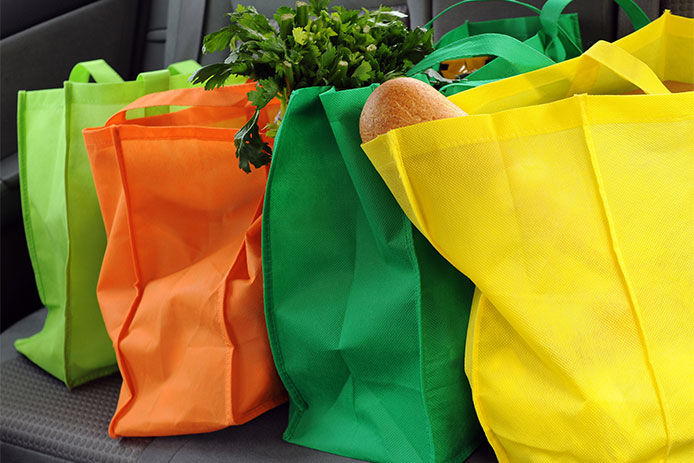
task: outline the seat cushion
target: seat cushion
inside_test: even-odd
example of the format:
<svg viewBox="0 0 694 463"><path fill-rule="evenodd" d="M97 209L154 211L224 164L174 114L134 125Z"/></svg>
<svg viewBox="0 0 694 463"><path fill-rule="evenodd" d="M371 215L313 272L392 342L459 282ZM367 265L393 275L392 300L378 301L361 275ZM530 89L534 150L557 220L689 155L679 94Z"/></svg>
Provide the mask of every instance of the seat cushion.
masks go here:
<svg viewBox="0 0 694 463"><path fill-rule="evenodd" d="M59 381L37 367L14 350L13 343L15 339L33 334L42 327L47 312L44 308L19 321L0 335L0 458L3 463L26 462L54 463L67 461L84 462L145 462L149 463L232 462L350 462L355 460L313 450L284 442L282 436L288 421L288 405L280 406L245 424L206 434L150 438L132 438L110 439L107 434L108 424L117 402L121 381L117 374L93 381L70 391ZM468 463L489 463L497 461L490 448L484 445L469 459Z"/></svg>
<svg viewBox="0 0 694 463"><path fill-rule="evenodd" d="M153 438L132 438L110 439L107 433L109 421L115 409L122 380L119 375L113 375L93 381L70 391L60 382L17 353L13 346L14 340L37 332L45 321L46 309L41 309L18 322L0 335L0 439L2 463L33 461L59 462L66 461L89 462L227 462L264 462L268 461L345 462L353 460L289 444L282 440L282 434L287 425L288 409L285 404L242 426L232 427L217 432L204 434Z"/></svg>

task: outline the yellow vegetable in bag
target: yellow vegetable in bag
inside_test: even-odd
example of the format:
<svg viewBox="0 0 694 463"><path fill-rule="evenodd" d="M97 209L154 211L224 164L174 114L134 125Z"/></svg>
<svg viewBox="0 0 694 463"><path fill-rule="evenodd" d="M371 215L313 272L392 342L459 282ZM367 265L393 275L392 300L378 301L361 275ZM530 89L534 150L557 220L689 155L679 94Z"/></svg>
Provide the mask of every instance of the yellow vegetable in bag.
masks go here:
<svg viewBox="0 0 694 463"><path fill-rule="evenodd" d="M469 117L425 122L389 132L362 146L405 212L434 246L478 286L467 338L466 367L479 419L500 461L563 462L694 462L694 92L671 93L662 81L694 84L694 20L667 14L614 44L600 42L578 58L461 93L451 98ZM624 95L638 87L645 95Z"/></svg>

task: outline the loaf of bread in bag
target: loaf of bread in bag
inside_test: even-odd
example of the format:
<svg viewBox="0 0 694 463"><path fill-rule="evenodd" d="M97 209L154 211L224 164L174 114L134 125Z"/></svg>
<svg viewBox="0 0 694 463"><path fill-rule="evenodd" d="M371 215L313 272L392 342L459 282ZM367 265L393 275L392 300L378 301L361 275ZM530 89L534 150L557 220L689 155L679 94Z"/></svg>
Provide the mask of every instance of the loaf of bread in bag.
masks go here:
<svg viewBox="0 0 694 463"><path fill-rule="evenodd" d="M387 81L379 86L369 97L362 111L360 119L360 134L363 142L367 142L390 130L427 121L465 116L466 113L429 85L417 79L403 77Z"/></svg>

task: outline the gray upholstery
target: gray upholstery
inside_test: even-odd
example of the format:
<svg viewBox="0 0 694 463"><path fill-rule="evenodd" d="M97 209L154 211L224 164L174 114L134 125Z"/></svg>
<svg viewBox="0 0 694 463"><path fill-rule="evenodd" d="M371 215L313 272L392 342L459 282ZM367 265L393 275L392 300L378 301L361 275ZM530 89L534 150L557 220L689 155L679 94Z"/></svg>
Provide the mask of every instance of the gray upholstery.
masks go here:
<svg viewBox="0 0 694 463"><path fill-rule="evenodd" d="M24 357L18 357L0 365L0 440L5 443L28 449L42 454L55 456L71 461L97 461L107 463L122 463L135 461L152 439L109 439L106 434L109 421L116 404L121 382L120 377L114 375L96 380L71 392L63 384L35 366Z"/></svg>
<svg viewBox="0 0 694 463"><path fill-rule="evenodd" d="M2 0L0 3L0 37L4 38L31 27L35 25L83 6L97 0L65 0L57 1L35 0L24 0L20 1L12 0Z"/></svg>
<svg viewBox="0 0 694 463"><path fill-rule="evenodd" d="M72 67L76 62L99 58L105 59L121 74L127 76L130 71L130 58L134 44L137 0L99 0L15 34L0 41L0 62L4 63L0 70L1 81L2 129L1 151L3 157L16 152L16 136L7 136L16 134L16 121L10 116L16 112L16 94L19 89L27 90L59 87L69 74Z"/></svg>
<svg viewBox="0 0 694 463"><path fill-rule="evenodd" d="M0 155L2 159L0 189L2 208L1 292L2 304L1 330L40 306L31 269L21 220L17 160L16 117L17 91L60 87L76 62L103 57L125 77L130 73L138 0L67 1L63 2L33 0L26 2L12 0L25 8L23 15L2 14L3 25L14 17L20 22L17 27L35 24L0 40L0 128ZM46 21L37 23L49 13L60 15ZM3 0L3 12L9 11Z"/></svg>
<svg viewBox="0 0 694 463"><path fill-rule="evenodd" d="M657 17L666 9L670 9L673 14L690 17L694 17L694 0L634 0L645 12L652 20ZM618 36L621 37L630 33L634 30L625 14L619 10Z"/></svg>
<svg viewBox="0 0 694 463"><path fill-rule="evenodd" d="M288 416L288 406L281 406L242 426L232 427L214 433L146 439L138 438L111 440L107 434L107 427L116 404L121 381L117 374L94 381L70 391L61 383L18 354L13 347L14 340L34 333L40 329L45 319L47 309L40 309L0 334L0 453L3 463L32 461L53 463L65 461L88 462L144 462L148 463L171 462L179 463L280 462L348 462L353 460L286 443L282 439ZM469 463L487 463L496 461L490 448L485 446L469 459Z"/></svg>
<svg viewBox="0 0 694 463"><path fill-rule="evenodd" d="M690 0L662 0L662 8L666 9L670 9L672 13L689 17L694 17L694 1Z"/></svg>

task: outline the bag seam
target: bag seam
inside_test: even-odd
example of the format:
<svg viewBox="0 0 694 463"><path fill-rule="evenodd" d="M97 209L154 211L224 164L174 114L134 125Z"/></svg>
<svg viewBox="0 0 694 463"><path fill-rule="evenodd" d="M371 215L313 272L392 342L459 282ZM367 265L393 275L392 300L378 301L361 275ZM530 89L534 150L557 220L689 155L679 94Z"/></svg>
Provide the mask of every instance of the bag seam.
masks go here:
<svg viewBox="0 0 694 463"><path fill-rule="evenodd" d="M68 177L70 148L69 144L71 124L71 112L70 103L72 92L70 81L64 83L64 122L65 152L63 170L63 178L65 205L65 221L67 241L67 253L65 267L65 293L64 316L65 339L63 348L64 352L64 366L67 388L73 388L73 381L71 377L71 373L72 369L70 365L71 355L72 326L71 319L71 280L70 275L71 263L72 241L70 236L69 195L69 186Z"/></svg>
<svg viewBox="0 0 694 463"><path fill-rule="evenodd" d="M221 290L216 302L215 318L226 346L225 358L225 388L224 400L226 404L226 423L234 423L236 419L234 411L233 397L234 389L232 382L234 363L234 352L236 348L229 328L227 323L224 303L226 299L228 280L235 262L241 252L237 252L234 260L228 268L221 284ZM240 250L245 247L245 238L241 245Z"/></svg>
<svg viewBox="0 0 694 463"><path fill-rule="evenodd" d="M648 344L643 327L640 312L640 305L638 301L625 265L614 224L614 219L609 206L601 172L599 167L595 145L590 128L585 94L579 99L586 145L589 152L592 171L597 186L601 202L601 208L607 222L607 227L611 243L611 247L626 291L627 297L639 336L646 364L659 405L666 439L663 458L659 461L666 461L670 453L672 443L668 415L666 411L665 399L649 351Z"/></svg>
<svg viewBox="0 0 694 463"><path fill-rule="evenodd" d="M476 310L476 316L474 320L474 326L472 342L472 351L471 355L473 364L471 367L472 378L470 379L473 401L482 428L500 463L507 463L511 461L505 451L505 449L499 440L496 434L491 428L489 424L483 403L479 395L479 337L481 313L483 313L485 305L482 303L486 298L483 292L480 296L480 301Z"/></svg>
<svg viewBox="0 0 694 463"><path fill-rule="evenodd" d="M407 254L411 265L416 274L418 283L416 289L417 312L419 347L419 357L420 397L424 411L426 420L426 427L428 436L427 443L428 451L433 461L436 461L436 449L434 443L434 434L431 425L431 420L429 414L429 405L426 392L429 385L428 378L425 373L424 360L426 353L426 349L423 340L422 328L423 324L422 307L422 290L421 292L422 279L413 239L413 229L414 225L407 219L404 213L401 213L401 223L406 225L409 224L406 236ZM394 147L396 152L400 153L400 145L397 137L392 137Z"/></svg>
<svg viewBox="0 0 694 463"><path fill-rule="evenodd" d="M256 207L256 211L251 219L250 223L246 229L246 234L237 252L233 261L229 266L224 277L221 287L220 296L217 302L218 306L216 312L217 323L219 324L227 348L227 363L228 367L226 371L225 401L228 400L227 413L228 413L227 422L233 424L237 424L245 419L244 417L253 414L255 410L267 405L269 401L278 400L274 397L264 399L262 403L238 416L235 412L233 398L234 393L232 380L234 376L233 372L234 352L237 346L232 338L232 334L228 326L225 308L225 304L230 276L235 264L241 255L247 251L247 232L258 220L262 220L262 198L260 198ZM260 270L262 273L262 264Z"/></svg>
<svg viewBox="0 0 694 463"><path fill-rule="evenodd" d="M417 217L423 228L426 228L422 218L417 213L420 209L418 202L414 200L415 196L411 187L407 173L403 163L396 161L402 159L400 145L398 137L390 137L394 149L398 156L394 156L394 161L390 164L396 164L397 169L403 182L406 182L409 187L406 191L407 197L412 199L411 204L413 212ZM425 411L427 418L427 428L429 431L431 452L432 450L435 460L436 454L434 447L433 431L431 430L430 421L428 417L428 404L424 397L426 377L423 373L423 365L422 358L424 347L421 334L421 306L418 315L419 323L421 351L420 360L421 367L420 372L422 375L422 395ZM454 457L446 461L460 461L461 455L468 454L477 447L465 447ZM450 262L453 262L433 242L429 240L423 229L421 232L431 244L434 249ZM410 249L414 249L412 238L413 229L417 227L410 222L410 231L408 234L408 242ZM418 301L421 302L421 279L418 289ZM419 265L417 261L416 265L419 276Z"/></svg>
<svg viewBox="0 0 694 463"><path fill-rule="evenodd" d="M477 143L493 141L497 142L532 136L547 135L583 127L581 123L563 127L558 130L555 129L539 131L515 132L505 136L492 136L469 139L464 139L463 143ZM687 115L676 118L665 116L661 118L654 118L642 121L625 122L616 122L616 124L644 123L673 122L677 122L691 119L692 115ZM405 159L414 158L428 154L428 151L414 155L403 157ZM453 146L440 145L435 149L445 149ZM437 121L429 121L421 124L430 124ZM601 123L595 125L609 125L606 123ZM584 96L588 96L584 94L582 95L577 95L574 97ZM460 139L456 142L460 144ZM488 115L493 117L493 114Z"/></svg>
<svg viewBox="0 0 694 463"><path fill-rule="evenodd" d="M137 254L132 213L131 198L129 190L118 127L113 127L111 131L113 138L113 143L121 182L123 199L125 206L125 211L129 241L129 248L136 280L134 286L137 292L129 307L124 321L114 341L114 348L123 380L123 385L121 389L121 395L125 385L130 392L130 398L115 410L109 426L109 432L112 436L116 436L115 429L117 422L133 406L135 392L126 359L120 350L120 344L130 326L139 306L144 291L142 287L142 275Z"/></svg>
<svg viewBox="0 0 694 463"><path fill-rule="evenodd" d="M19 107L23 109L17 112L22 115L18 124L18 150L20 197L26 239L31 260L34 270L42 301L45 305L45 286L43 282L43 275L40 268L35 247L33 224L30 209L30 202L28 188L28 176L26 160L27 153L26 148L26 99L27 95L25 91L19 91Z"/></svg>
<svg viewBox="0 0 694 463"><path fill-rule="evenodd" d="M284 439L288 440L292 439L304 412L309 406L300 393L286 367L283 350L280 342L276 324L273 288L271 240L271 227L270 227L272 188L276 167L277 148L275 149L268 176L263 204L263 209L261 229L262 243L261 252L262 258L264 298L266 322L273 358L279 375L290 396L290 400L295 405L294 413L290 413L288 424L284 434ZM282 126L276 140L280 137Z"/></svg>

